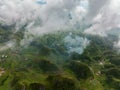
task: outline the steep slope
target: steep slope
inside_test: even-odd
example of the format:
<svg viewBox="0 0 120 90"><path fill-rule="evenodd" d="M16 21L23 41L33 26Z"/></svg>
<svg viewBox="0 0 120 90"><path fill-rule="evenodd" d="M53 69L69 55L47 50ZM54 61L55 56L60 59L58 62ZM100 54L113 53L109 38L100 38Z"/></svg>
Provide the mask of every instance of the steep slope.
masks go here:
<svg viewBox="0 0 120 90"><path fill-rule="evenodd" d="M113 47L113 41L117 40L116 36L100 37L96 36L86 35L78 31L68 31L64 32L58 32L50 34L48 34L38 37L34 38L34 39L30 44L25 47L19 45L20 39L18 40L18 44L16 48L3 51L0 52L0 68L1 66L0 73L0 90L23 90L21 89L28 90L111 90L109 89L115 90L119 90L120 88L119 84L120 82L120 69L119 64L120 56L117 52ZM68 49L64 39L70 33L72 33L72 37L73 39L77 36L82 37L86 37L90 42L83 50L85 51L81 54L80 54L74 51L72 52L68 52ZM21 38L21 35L15 35L19 38ZM80 43L77 47L81 47Z"/></svg>

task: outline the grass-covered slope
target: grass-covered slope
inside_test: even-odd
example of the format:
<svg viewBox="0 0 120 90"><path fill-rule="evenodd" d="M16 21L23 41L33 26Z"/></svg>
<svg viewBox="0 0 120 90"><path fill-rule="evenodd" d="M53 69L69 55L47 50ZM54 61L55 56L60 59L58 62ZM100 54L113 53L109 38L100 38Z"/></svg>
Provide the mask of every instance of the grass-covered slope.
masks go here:
<svg viewBox="0 0 120 90"><path fill-rule="evenodd" d="M116 39L117 38L113 36L109 36L109 38L105 37L101 37L88 35L85 35L80 32L76 31L71 31L74 39L75 35L82 37L87 37L88 40L90 40L90 44L85 48L83 53L81 54L75 53L77 52L68 53L68 50L64 42L64 38L68 35L69 31L65 31L67 32L59 32L50 34L46 34L42 36L35 38L27 47L19 46L19 43L18 46L17 45L15 49L9 49L5 51L1 51L0 54L0 90L120 90L120 65L119 67L120 60L120 56L117 52L113 47L113 43ZM14 34L14 36L18 42L22 39L22 33L23 32Z"/></svg>

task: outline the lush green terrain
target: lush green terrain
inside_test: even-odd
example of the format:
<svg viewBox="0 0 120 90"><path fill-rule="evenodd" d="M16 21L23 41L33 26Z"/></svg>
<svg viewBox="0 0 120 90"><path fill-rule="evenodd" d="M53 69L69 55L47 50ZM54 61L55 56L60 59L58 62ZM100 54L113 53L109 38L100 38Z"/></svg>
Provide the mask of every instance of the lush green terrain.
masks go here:
<svg viewBox="0 0 120 90"><path fill-rule="evenodd" d="M0 31L1 38L0 41L1 43L6 41L10 39L15 39L17 40L17 44L14 49L9 49L0 52L0 90L120 90L120 56L117 52L113 47L113 41L117 40L117 38L116 37L111 35L107 37L102 37L87 35L82 34L81 32L75 31L58 32L50 34L46 34L42 36L34 38L34 40L27 47L21 46L20 45L20 41L23 37L23 32L17 32L13 34L11 37L9 33L13 33L8 30L1 30L5 28L1 28ZM69 32L72 32L73 37L77 35L77 36L86 37L90 40L90 44L87 47L82 54L74 53L76 52L70 53L68 53L65 45L63 39L67 36ZM5 36L7 35L8 37Z"/></svg>

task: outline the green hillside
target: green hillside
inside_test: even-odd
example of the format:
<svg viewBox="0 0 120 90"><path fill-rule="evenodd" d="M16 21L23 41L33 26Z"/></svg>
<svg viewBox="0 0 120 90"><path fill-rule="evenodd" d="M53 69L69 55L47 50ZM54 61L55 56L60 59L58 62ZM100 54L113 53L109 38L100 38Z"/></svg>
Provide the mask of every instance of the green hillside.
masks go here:
<svg viewBox="0 0 120 90"><path fill-rule="evenodd" d="M113 47L113 41L117 40L116 36L109 35L108 37L103 37L87 35L82 33L78 31L73 31L59 32L48 34L43 35L38 37L35 37L33 41L28 45L21 46L20 43L23 37L23 32L21 31L15 33L11 36L5 37L11 31L5 31L1 29L0 34L2 39L0 41L1 43L10 40L7 38L11 37L12 39L16 39L17 43L14 49L9 49L2 51L0 51L0 90L120 90L120 55ZM75 38L75 36L83 37L84 38L86 37L90 42L90 44L85 48L83 53L81 54L74 52L69 53L64 41L64 38L70 33L72 33L72 37Z"/></svg>

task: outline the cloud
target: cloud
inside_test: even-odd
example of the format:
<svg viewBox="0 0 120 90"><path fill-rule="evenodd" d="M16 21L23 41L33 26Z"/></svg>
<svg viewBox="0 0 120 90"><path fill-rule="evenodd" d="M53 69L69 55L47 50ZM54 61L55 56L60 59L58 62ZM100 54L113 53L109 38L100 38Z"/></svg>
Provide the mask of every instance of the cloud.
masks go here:
<svg viewBox="0 0 120 90"><path fill-rule="evenodd" d="M85 23L92 24L92 27L91 27L84 31L87 33L96 34L98 34L104 36L108 30L109 30L116 27L120 27L120 23L118 20L120 16L119 15L120 9L120 5L119 7L120 1L118 0L100 0L102 1L96 0L11 0L13 1L7 0L0 0L0 21L1 21L3 25L15 25L16 30L18 30L22 27L25 26L26 32L33 34L38 34L45 33L57 30L66 29L76 29L76 23L79 27L82 23L82 21L83 17L86 21ZM45 3L43 4L41 6L41 3Z"/></svg>
<svg viewBox="0 0 120 90"><path fill-rule="evenodd" d="M15 40L11 40L7 42L6 42L2 45L0 45L0 51L3 51L8 49L11 48L11 49L14 48L15 44Z"/></svg>
<svg viewBox="0 0 120 90"><path fill-rule="evenodd" d="M89 20L92 20L100 11L108 2L108 0L89 0L89 11L86 18Z"/></svg>
<svg viewBox="0 0 120 90"><path fill-rule="evenodd" d="M15 25L15 27L16 31L17 31L24 27L26 29L25 32L25 36L23 37L27 37L28 33L30 34L39 35L45 33L54 32L52 31L67 29L75 29L76 27L76 23L81 21L82 18L86 15L87 11L85 8L85 3L87 0L84 3L83 0L81 6L80 4L81 0L46 0L11 0L13 1L7 0L3 0L5 1L0 1L0 21L2 24L3 25L9 25L7 26ZM40 4L43 3L45 4Z"/></svg>
<svg viewBox="0 0 120 90"><path fill-rule="evenodd" d="M25 42L28 42L32 40L32 37L29 37L31 34L35 36L45 33L47 33L52 32L58 30L74 29L76 28L75 26L77 22L81 21L81 20L85 15L87 13L87 9L85 9L84 4L82 7L82 4L80 5L81 0L4 0L0 0L0 22L5 26L15 26L15 32L19 31L22 28L26 29L25 30L24 34L24 38L21 42L22 46ZM81 3L85 4L84 2Z"/></svg>
<svg viewBox="0 0 120 90"><path fill-rule="evenodd" d="M79 36L75 36L71 33L69 33L69 35L64 38L64 42L66 47L67 47L68 51L68 53L73 53L74 52L80 54L82 54L84 50L90 43L90 41L86 38L84 38ZM74 36L74 37L73 38L73 36Z"/></svg>
<svg viewBox="0 0 120 90"><path fill-rule="evenodd" d="M100 5L98 9L97 6L95 6L98 10L95 9L96 13L96 15L94 12L94 16L95 15L91 21L92 25L91 27L85 30L85 33L93 34L97 34L101 36L107 36L107 31L108 33L110 29L111 30L115 28L120 28L120 20L119 22L120 16L120 12L119 14L120 10L120 5L119 7L120 1L118 0L112 0L108 2L104 5L103 3L101 8L100 9ZM96 1L96 5L98 5L98 1ZM95 11L93 10L94 11L89 11L91 12ZM103 0L106 1L108 0Z"/></svg>
<svg viewBox="0 0 120 90"><path fill-rule="evenodd" d="M25 29L25 34L24 38L21 42L22 44L27 41L26 40L30 41L32 40L31 36L30 38L28 38L31 34L35 36L45 33L53 32L57 30L78 29L80 29L81 25L82 25L83 28L86 24L91 25L91 27L89 27L83 32L94 35L107 36L107 35L109 31L114 29L115 28L120 28L120 1L118 0L100 0L102 1L96 0L0 0L0 23L1 21L2 25L6 25L10 26L13 25L15 26L15 30L17 31L24 27Z"/></svg>
<svg viewBox="0 0 120 90"><path fill-rule="evenodd" d="M117 49L119 53L120 51L120 34L118 34L118 40L114 42L114 46L116 50Z"/></svg>
<svg viewBox="0 0 120 90"><path fill-rule="evenodd" d="M95 6L96 7L94 11L94 7L92 12L91 9L88 14L90 16L92 16L90 24L91 22L92 26L89 28L88 28L84 31L85 33L95 35L106 36L110 33L111 34L113 34L119 37L120 33L119 31L120 29L120 20L119 22L120 18L120 12L119 14L120 10L120 1L118 0L111 0L109 1L105 0L102 2L106 1L106 4L102 3L99 7L98 1L96 1ZM114 47L120 49L120 37L117 43L115 40L114 44ZM91 13L95 14L93 15L89 14ZM98 6L98 7L96 6L97 4Z"/></svg>

